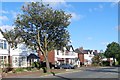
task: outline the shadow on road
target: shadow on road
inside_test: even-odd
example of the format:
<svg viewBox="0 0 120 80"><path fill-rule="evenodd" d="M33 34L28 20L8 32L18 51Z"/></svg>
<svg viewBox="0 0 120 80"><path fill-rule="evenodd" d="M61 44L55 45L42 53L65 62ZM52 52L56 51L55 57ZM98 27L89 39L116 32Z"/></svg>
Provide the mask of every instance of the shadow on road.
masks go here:
<svg viewBox="0 0 120 80"><path fill-rule="evenodd" d="M53 76L60 78L60 80L72 80L72 79L61 76L57 75L53 72L50 72L54 75Z"/></svg>
<svg viewBox="0 0 120 80"><path fill-rule="evenodd" d="M73 80L69 78L66 78L62 76L55 75L55 76L64 80Z"/></svg>

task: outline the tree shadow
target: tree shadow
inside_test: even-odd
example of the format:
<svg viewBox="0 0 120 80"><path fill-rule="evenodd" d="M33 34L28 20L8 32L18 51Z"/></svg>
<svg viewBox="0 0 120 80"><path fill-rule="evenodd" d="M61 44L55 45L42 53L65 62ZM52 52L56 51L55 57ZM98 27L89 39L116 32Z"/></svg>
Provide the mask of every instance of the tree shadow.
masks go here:
<svg viewBox="0 0 120 80"><path fill-rule="evenodd" d="M61 80L72 80L72 79L61 76L57 75L53 72L51 72L53 75L54 76L62 79L59 80L63 79Z"/></svg>

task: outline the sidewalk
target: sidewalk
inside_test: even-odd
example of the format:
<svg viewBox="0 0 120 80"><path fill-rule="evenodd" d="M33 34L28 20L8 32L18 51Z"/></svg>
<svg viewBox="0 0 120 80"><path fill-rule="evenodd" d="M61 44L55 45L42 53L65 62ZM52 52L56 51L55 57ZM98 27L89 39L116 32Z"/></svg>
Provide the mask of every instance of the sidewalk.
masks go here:
<svg viewBox="0 0 120 80"><path fill-rule="evenodd" d="M22 76L26 76L27 77L27 76L30 76L30 77L32 76L35 77L35 76L48 76L48 75L54 75L52 73L43 73L43 70L38 70L38 71L31 71L31 72L8 73L8 74L3 75L3 78L21 78ZM81 71L87 69L87 68L91 68L91 67L80 67L75 69L52 69L51 72L54 72L55 74L72 73L73 72ZM97 68L97 67L94 67L94 68ZM93 67L92 67L93 68Z"/></svg>
<svg viewBox="0 0 120 80"><path fill-rule="evenodd" d="M43 71L42 70L38 70L40 71L28 72L14 73L9 73L3 76L3 78L19 78L26 77L27 79L28 76L33 77L44 76L53 75L53 73L43 73ZM70 73L78 71L81 71L78 69L54 69L50 71L53 72L56 74Z"/></svg>
<svg viewBox="0 0 120 80"><path fill-rule="evenodd" d="M0 80L2 79L2 76L0 72Z"/></svg>

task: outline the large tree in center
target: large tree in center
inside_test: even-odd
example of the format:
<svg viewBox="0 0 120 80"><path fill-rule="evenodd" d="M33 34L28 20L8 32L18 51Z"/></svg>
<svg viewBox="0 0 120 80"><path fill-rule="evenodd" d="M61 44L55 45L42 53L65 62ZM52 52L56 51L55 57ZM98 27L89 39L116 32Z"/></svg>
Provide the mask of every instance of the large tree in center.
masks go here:
<svg viewBox="0 0 120 80"><path fill-rule="evenodd" d="M69 31L68 33L67 28L70 23L70 21L71 15L62 10L54 10L48 5L44 4L41 2L31 2L33 3L29 3L22 6L22 13L18 15L16 20L15 23L16 27L14 28L20 32L21 34L21 36L24 40L26 44L32 48L33 48L41 52L38 52L38 54L42 53L45 59L47 67L47 72L51 71L50 70L48 58L48 52L54 49L59 49L67 45L69 41Z"/></svg>

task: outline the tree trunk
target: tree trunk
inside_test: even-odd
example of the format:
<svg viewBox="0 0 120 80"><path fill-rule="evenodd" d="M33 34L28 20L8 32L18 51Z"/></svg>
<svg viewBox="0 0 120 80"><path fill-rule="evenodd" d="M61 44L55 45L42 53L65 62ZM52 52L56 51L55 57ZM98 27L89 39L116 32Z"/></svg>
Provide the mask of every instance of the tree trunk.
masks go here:
<svg viewBox="0 0 120 80"><path fill-rule="evenodd" d="M10 51L10 45L9 43L8 50L8 67L11 68L11 62Z"/></svg>
<svg viewBox="0 0 120 80"><path fill-rule="evenodd" d="M113 66L115 66L115 58L113 58Z"/></svg>
<svg viewBox="0 0 120 80"><path fill-rule="evenodd" d="M46 72L49 73L50 73L50 66L49 61L46 55L45 59L46 63Z"/></svg>

